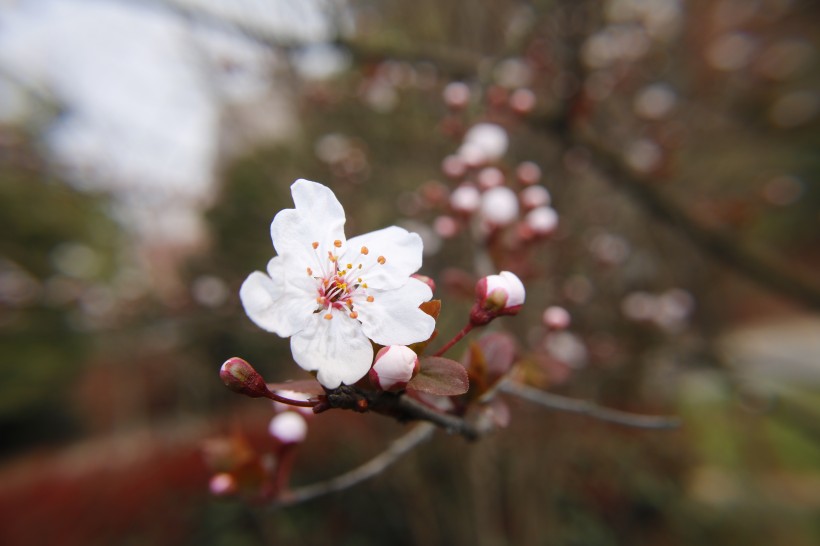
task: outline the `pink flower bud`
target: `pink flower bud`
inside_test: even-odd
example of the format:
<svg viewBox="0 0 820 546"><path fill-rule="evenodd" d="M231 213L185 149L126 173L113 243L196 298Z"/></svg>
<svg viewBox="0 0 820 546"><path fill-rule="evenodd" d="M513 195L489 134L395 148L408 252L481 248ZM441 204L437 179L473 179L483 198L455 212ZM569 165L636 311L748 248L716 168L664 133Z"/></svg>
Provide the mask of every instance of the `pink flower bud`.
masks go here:
<svg viewBox="0 0 820 546"><path fill-rule="evenodd" d="M251 365L241 358L234 357L227 360L222 366L219 373L221 379L228 388L238 393L251 397L269 397L270 392L263 378Z"/></svg>
<svg viewBox="0 0 820 546"><path fill-rule="evenodd" d="M546 206L542 206L534 209L525 216L524 221L530 230L537 235L545 236L554 232L558 224L558 213L553 209Z"/></svg>
<svg viewBox="0 0 820 546"><path fill-rule="evenodd" d="M471 185L463 184L455 189L450 196L450 205L455 211L469 214L476 211L481 204L481 195L477 188Z"/></svg>
<svg viewBox="0 0 820 546"><path fill-rule="evenodd" d="M480 187L485 190L495 187L504 185L505 181L505 176L503 172L496 167L486 167L479 172L477 176L477 180Z"/></svg>
<svg viewBox="0 0 820 546"><path fill-rule="evenodd" d="M445 87L443 93L443 98L448 107L455 109L460 109L465 107L469 102L471 93L469 88L464 82L452 82Z"/></svg>
<svg viewBox="0 0 820 546"><path fill-rule="evenodd" d="M549 191L544 186L538 185L532 185L522 190L519 195L522 205L527 209L533 209L542 206L548 206L551 202L551 197Z"/></svg>
<svg viewBox="0 0 820 546"><path fill-rule="evenodd" d="M570 326L571 320L570 314L563 307L555 306L549 306L544 312L542 316L543 323L549 328L553 330L563 330Z"/></svg>
<svg viewBox="0 0 820 546"><path fill-rule="evenodd" d="M467 170L467 165L462 158L456 155L451 155L444 158L441 165L442 171L446 176L452 179L457 179L463 177Z"/></svg>
<svg viewBox="0 0 820 546"><path fill-rule="evenodd" d="M209 482L209 489L211 493L216 496L227 496L236 493L237 489L237 483L235 477L228 473L220 473L213 475Z"/></svg>
<svg viewBox="0 0 820 546"><path fill-rule="evenodd" d="M541 168L536 163L529 161L525 161L518 165L516 169L516 175L521 183L527 185L537 184L540 181L542 174Z"/></svg>
<svg viewBox="0 0 820 546"><path fill-rule="evenodd" d="M516 315L521 308L525 300L526 295L524 285L516 275L506 270L497 275L491 275L480 279L476 285L476 300L470 315L472 325L482 325L486 324L498 316L505 315Z"/></svg>
<svg viewBox="0 0 820 546"><path fill-rule="evenodd" d="M507 187L500 186L491 189L484 193L481 200L481 218L493 226L504 226L510 224L518 217L519 209L518 199L515 193Z"/></svg>
<svg viewBox="0 0 820 546"><path fill-rule="evenodd" d="M271 436L275 438L284 444L292 444L301 443L305 439L307 432L307 423L303 416L296 412L291 411L287 411L277 415L271 420L268 430Z"/></svg>
<svg viewBox="0 0 820 546"><path fill-rule="evenodd" d="M420 366L417 354L411 349L402 345L392 345L383 348L377 353L373 366L370 371L370 379L373 384L383 390L396 392L404 389L409 381L417 374Z"/></svg>
<svg viewBox="0 0 820 546"><path fill-rule="evenodd" d="M430 288L432 292L435 292L436 286L435 281L431 278L427 276L419 274L412 274L411 277L427 284Z"/></svg>
<svg viewBox="0 0 820 546"><path fill-rule="evenodd" d="M513 111L519 114L526 114L530 112L534 109L536 102L536 96L531 90L524 88L514 91L509 99L510 106Z"/></svg>
<svg viewBox="0 0 820 546"><path fill-rule="evenodd" d="M459 231L459 224L453 217L447 216L438 216L433 223L433 229L437 235L445 239L453 238Z"/></svg>

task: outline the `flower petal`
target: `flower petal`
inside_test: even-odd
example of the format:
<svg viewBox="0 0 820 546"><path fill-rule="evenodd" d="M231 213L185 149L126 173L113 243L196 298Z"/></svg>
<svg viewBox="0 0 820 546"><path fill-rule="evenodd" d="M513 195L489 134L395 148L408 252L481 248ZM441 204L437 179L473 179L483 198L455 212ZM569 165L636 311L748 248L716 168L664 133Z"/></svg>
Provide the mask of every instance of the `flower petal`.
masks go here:
<svg viewBox="0 0 820 546"><path fill-rule="evenodd" d="M347 254L341 258L342 262L348 261L346 256L357 255L363 246L368 248L366 268L363 276L370 287L380 290L387 290L397 288L406 283L407 279L421 267L423 244L420 236L397 226L391 226L386 228L361 235L350 239L347 245L350 250ZM383 264L376 262L380 256L385 258Z"/></svg>
<svg viewBox="0 0 820 546"><path fill-rule="evenodd" d="M314 296L307 292L295 288L291 285L286 284L277 278L275 280L261 272L256 271L250 274L243 283L240 290L240 298L246 313L253 322L263 329L277 334L282 337L288 337L304 328L306 322L311 316L316 305ZM274 277L281 268L278 257L269 262L268 269Z"/></svg>
<svg viewBox="0 0 820 546"><path fill-rule="evenodd" d="M324 264L328 251L340 254L344 251L345 238L344 233L345 214L341 205L331 190L326 186L300 178L290 187L296 208L282 210L275 216L271 226L271 235L274 247L278 255L286 256L299 262L295 265L300 269L307 266L316 266L318 261ZM320 244L315 250L312 245L315 241ZM335 246L334 241L339 241L342 246Z"/></svg>
<svg viewBox="0 0 820 546"><path fill-rule="evenodd" d="M410 277L404 286L397 289L381 292L372 290L373 302L361 300L356 302L355 307L365 335L380 345L406 345L427 340L435 329L435 320L418 308L420 304L431 299L432 293L428 285Z"/></svg>
<svg viewBox="0 0 820 546"><path fill-rule="evenodd" d="M314 314L304 329L291 338L291 348L294 359L299 366L308 371L318 371L317 378L322 385L330 389L337 388L341 383L353 384L367 374L371 366L373 358L372 344L362 331L361 324L356 320L349 318L343 311L332 311L332 320L325 319L323 313Z"/></svg>

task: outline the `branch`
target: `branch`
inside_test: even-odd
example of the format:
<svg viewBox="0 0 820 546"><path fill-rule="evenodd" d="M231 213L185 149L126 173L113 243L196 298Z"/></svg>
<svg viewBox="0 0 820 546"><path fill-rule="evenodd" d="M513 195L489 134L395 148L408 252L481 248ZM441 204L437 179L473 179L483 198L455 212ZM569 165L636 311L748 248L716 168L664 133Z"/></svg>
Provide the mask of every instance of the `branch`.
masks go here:
<svg viewBox="0 0 820 546"><path fill-rule="evenodd" d="M601 407L590 401L575 399L543 391L520 383L507 380L500 385L499 390L512 395L547 408L565 412L581 414L596 419L607 422L631 427L647 429L673 429L680 426L681 422L677 417L641 415L618 410Z"/></svg>
<svg viewBox="0 0 820 546"><path fill-rule="evenodd" d="M476 439L484 433L472 423L460 416L440 411L435 408L426 405L404 394L398 394L386 391L365 391L353 386L341 385L339 388L329 391L326 397L314 408L314 412L319 413L332 409L345 409L360 412L373 411L396 419L402 422L417 420L426 421L443 429L452 434L458 434L470 440Z"/></svg>
<svg viewBox="0 0 820 546"><path fill-rule="evenodd" d="M579 131L579 135L574 138L576 144L589 148L593 153L593 160L603 172L607 173L614 184L627 192L641 207L655 218L676 229L710 257L742 274L765 288L816 310L820 309L820 286L814 276L795 270L795 264L782 265L778 258L751 249L743 245L728 232L705 227L691 216L686 210L664 195L649 182L641 179L628 168L619 157L604 146L588 131Z"/></svg>
<svg viewBox="0 0 820 546"><path fill-rule="evenodd" d="M345 490L380 474L396 462L404 455L431 437L436 426L429 423L422 423L391 443L387 449L359 467L331 479L284 492L273 504L273 508L285 507L304 502L332 493Z"/></svg>

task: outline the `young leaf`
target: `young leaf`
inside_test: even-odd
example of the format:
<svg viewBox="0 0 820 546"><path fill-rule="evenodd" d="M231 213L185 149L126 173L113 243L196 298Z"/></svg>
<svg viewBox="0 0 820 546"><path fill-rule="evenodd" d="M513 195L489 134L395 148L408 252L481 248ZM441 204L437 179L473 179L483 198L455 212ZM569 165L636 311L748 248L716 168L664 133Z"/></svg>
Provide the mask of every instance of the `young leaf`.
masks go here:
<svg viewBox="0 0 820 546"><path fill-rule="evenodd" d="M469 387L469 382L466 369L458 362L450 359L439 357L427 357L421 359L419 372L408 384L406 388L439 396L453 396L466 393Z"/></svg>

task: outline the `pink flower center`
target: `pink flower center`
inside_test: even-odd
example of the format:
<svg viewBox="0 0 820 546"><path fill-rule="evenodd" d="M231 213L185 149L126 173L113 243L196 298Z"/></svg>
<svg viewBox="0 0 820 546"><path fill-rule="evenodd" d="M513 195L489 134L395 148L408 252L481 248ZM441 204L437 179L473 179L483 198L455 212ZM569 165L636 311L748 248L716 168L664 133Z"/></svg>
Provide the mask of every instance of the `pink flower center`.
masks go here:
<svg viewBox="0 0 820 546"><path fill-rule="evenodd" d="M358 318L358 313L355 309L354 299L370 303L375 300L374 296L368 293L368 286L363 277L374 264L364 266L359 259L369 254L368 248L363 246L357 256L348 262L341 264L339 256L333 251L328 251L326 257L317 256L321 270L314 272L309 266L306 273L318 281L316 301L318 305L314 313L325 312L324 318L329 320L333 318L332 310L339 310L347 312L349 317L353 319ZM383 256L379 256L375 264L383 265L387 262ZM333 242L336 249L342 247L341 241L337 240ZM318 249L318 241L312 244L314 250Z"/></svg>

